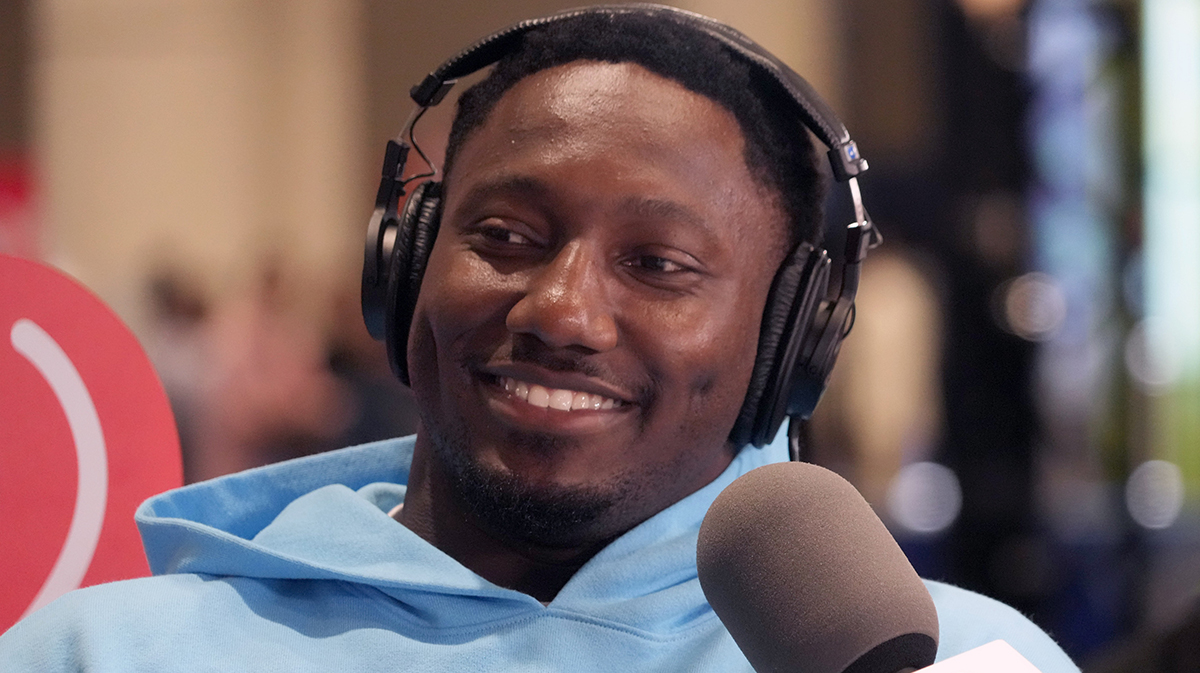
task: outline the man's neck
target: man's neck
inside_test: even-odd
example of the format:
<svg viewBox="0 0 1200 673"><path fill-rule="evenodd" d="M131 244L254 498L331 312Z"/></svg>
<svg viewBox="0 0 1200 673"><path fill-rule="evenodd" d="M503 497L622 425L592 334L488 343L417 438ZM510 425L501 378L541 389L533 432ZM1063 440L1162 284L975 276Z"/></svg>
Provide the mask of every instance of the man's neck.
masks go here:
<svg viewBox="0 0 1200 673"><path fill-rule="evenodd" d="M500 539L484 530L453 496L449 478L419 436L414 455L404 504L393 517L425 540L485 579L497 585L526 593L545 603L551 601L578 569L602 548L603 544L577 549L551 549L511 543Z"/></svg>

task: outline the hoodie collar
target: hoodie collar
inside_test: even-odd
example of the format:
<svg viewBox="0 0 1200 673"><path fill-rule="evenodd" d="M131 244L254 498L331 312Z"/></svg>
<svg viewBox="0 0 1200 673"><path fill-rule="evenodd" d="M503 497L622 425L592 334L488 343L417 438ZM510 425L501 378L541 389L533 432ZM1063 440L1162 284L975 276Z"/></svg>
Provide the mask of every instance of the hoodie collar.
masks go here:
<svg viewBox="0 0 1200 673"><path fill-rule="evenodd" d="M333 580L371 586L421 612L425 618L441 626L489 620L547 609L530 596L489 583L388 516L388 511L403 500L415 438L409 437L364 445L267 466L170 491L144 502L136 514L153 574L188 573L268 579ZM615 622L639 629L673 631L710 614L696 578L695 546L701 520L717 494L738 476L758 466L781 459L781 447L770 446L765 450L744 448L725 471L712 482L627 532L590 559L563 588L548 608Z"/></svg>

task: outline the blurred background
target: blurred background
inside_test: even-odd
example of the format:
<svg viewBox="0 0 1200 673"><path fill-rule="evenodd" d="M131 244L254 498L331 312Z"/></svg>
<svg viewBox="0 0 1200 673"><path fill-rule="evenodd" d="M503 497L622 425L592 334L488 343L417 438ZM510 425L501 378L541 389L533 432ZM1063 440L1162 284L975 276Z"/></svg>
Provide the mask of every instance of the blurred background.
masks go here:
<svg viewBox="0 0 1200 673"><path fill-rule="evenodd" d="M888 242L867 262L857 323L811 429L813 458L852 479L892 529L922 575L972 588L1016 606L1053 635L1088 671L1200 671L1200 75L1200 2L1193 0L690 0L674 4L732 23L794 66L838 109L873 167L863 184L866 201ZM177 411L189 482L297 455L414 431L416 420L408 392L391 378L382 347L366 335L358 305L362 242L383 148L410 110L406 90L453 52L506 23L576 4L574 0L391 0L0 0L0 252L47 261L75 276L115 308L148 349ZM453 111L444 104L418 126L418 138L437 158ZM830 238L836 239L845 205L834 195Z"/></svg>

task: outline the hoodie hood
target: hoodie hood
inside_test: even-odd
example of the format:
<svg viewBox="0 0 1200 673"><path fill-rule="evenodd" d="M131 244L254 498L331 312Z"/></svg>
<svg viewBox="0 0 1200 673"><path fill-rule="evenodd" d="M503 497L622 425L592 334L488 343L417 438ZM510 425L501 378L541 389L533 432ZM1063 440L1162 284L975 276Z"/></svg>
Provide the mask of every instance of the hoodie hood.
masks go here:
<svg viewBox="0 0 1200 673"><path fill-rule="evenodd" d="M70 672L255 670L270 673L415 670L455 672L464 670L579 671L751 671L750 665L705 600L696 575L695 548L700 522L718 493L743 472L786 457L785 437L763 450L745 448L719 478L611 542L578 571L549 605L484 580L386 515L404 496L414 440L406 437L265 467L169 492L145 502L136 515L155 577L103 584L71 592L23 620L0 637L0 658L5 669ZM927 582L939 613L939 660L1002 637L1046 673L1079 672L1046 634L1011 608L955 587Z"/></svg>
<svg viewBox="0 0 1200 673"><path fill-rule="evenodd" d="M646 632L671 633L715 617L704 599L696 574L695 547L700 523L716 495L738 476L763 464L783 459L787 451L779 441L761 450L746 446L717 479L621 536L585 564L547 607L528 595L492 584L451 558L387 515L404 497L415 438L409 437L364 445L263 467L170 491L145 502L135 515L154 575L185 573L270 580L333 580L372 587L402 603L431 628L460 627L551 609L586 615Z"/></svg>

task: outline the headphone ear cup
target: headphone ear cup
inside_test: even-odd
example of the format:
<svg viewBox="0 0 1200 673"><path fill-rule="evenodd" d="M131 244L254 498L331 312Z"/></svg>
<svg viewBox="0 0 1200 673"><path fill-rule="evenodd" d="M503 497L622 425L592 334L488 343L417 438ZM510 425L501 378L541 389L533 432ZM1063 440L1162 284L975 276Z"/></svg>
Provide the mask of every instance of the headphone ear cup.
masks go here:
<svg viewBox="0 0 1200 673"><path fill-rule="evenodd" d="M410 384L407 362L407 342L420 287L440 224L442 183L430 181L417 186L406 202L400 221L389 267L385 321L385 338L389 362L393 372L405 386Z"/></svg>
<svg viewBox="0 0 1200 673"><path fill-rule="evenodd" d="M829 262L826 252L804 242L795 247L776 273L766 304L760 329L757 356L744 402L729 439L738 446L750 443L760 447L771 441L783 420L772 421L781 395L780 389L790 384L795 361L804 335L826 289L829 271Z"/></svg>
<svg viewBox="0 0 1200 673"><path fill-rule="evenodd" d="M803 279L793 296L793 304L774 353L770 374L758 403L750 443L760 447L772 441L786 416L797 415L808 418L816 404L816 397L807 409L798 410L792 402L796 391L807 388L810 384L809 360L814 334L824 330L815 329L815 321L820 319L830 276L830 262L827 252L822 249L811 249L800 273ZM821 378L821 390L825 379Z"/></svg>
<svg viewBox="0 0 1200 673"><path fill-rule="evenodd" d="M823 302L813 319L813 323L801 348L801 369L786 395L786 415L809 418L823 393L839 352L841 344L848 332L853 320L854 304L851 299L842 298L832 302Z"/></svg>

